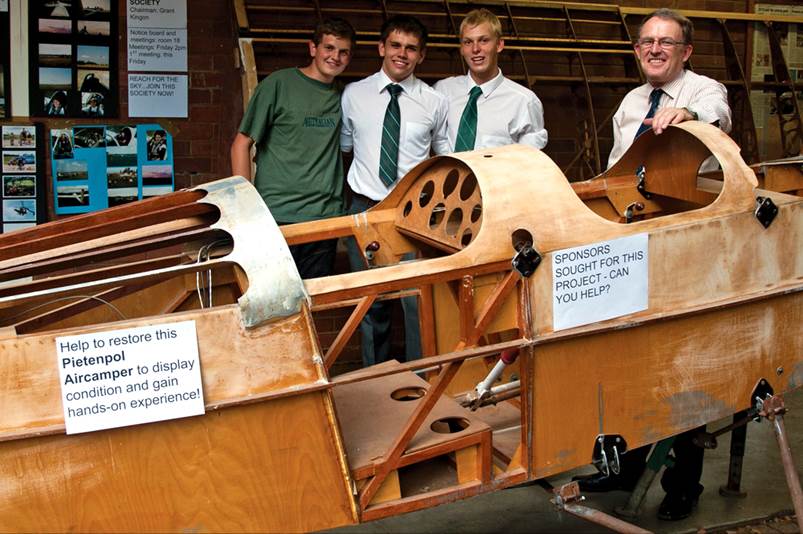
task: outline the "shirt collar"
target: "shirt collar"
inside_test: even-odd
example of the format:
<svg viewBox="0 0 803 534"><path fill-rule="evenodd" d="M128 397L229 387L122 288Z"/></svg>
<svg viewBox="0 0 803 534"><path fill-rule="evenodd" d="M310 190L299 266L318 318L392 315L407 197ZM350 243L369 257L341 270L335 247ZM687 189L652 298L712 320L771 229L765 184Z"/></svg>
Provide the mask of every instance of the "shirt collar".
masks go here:
<svg viewBox="0 0 803 534"><path fill-rule="evenodd" d="M664 93L674 100L678 97L681 88L683 83L683 80L687 72L685 68L681 70L681 71L677 77L661 86L660 89L662 89ZM648 93L653 89L651 85L647 83L648 89Z"/></svg>
<svg viewBox="0 0 803 534"><path fill-rule="evenodd" d="M403 92L408 94L408 96L415 97L417 94L418 84L414 74L412 74L404 80L400 82L396 82L390 79L384 71L385 70L379 69L377 81L377 92L382 93L388 84L397 83L403 88Z"/></svg>
<svg viewBox="0 0 803 534"><path fill-rule="evenodd" d="M504 79L501 69L498 69L498 73L495 77L479 86L482 91L482 98L488 98L496 88L500 86ZM466 77L467 81L466 92L468 94L474 86L478 86L469 73Z"/></svg>

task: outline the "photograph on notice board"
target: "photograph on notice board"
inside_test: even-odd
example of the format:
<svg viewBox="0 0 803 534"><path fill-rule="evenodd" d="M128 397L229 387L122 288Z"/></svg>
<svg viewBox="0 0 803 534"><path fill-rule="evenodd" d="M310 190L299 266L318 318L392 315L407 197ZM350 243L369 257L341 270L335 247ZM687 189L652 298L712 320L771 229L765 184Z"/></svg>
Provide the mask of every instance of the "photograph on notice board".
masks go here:
<svg viewBox="0 0 803 534"><path fill-rule="evenodd" d="M107 187L109 190L114 189L133 189L135 193L138 187L137 180L137 173L136 166L132 167L107 167Z"/></svg>
<svg viewBox="0 0 803 534"><path fill-rule="evenodd" d="M98 127L78 127L74 128L74 142L76 147L83 148L100 148L105 146L104 134L104 126Z"/></svg>
<svg viewBox="0 0 803 534"><path fill-rule="evenodd" d="M72 24L70 20L40 18L38 22L38 27L39 33L59 35L69 35L72 31Z"/></svg>
<svg viewBox="0 0 803 534"><path fill-rule="evenodd" d="M132 147L133 152L136 153L137 149L137 128L132 126L120 125L110 125L106 127L106 144L108 147L119 146L125 146Z"/></svg>
<svg viewBox="0 0 803 534"><path fill-rule="evenodd" d="M36 223L8 223L3 225L3 233L9 233L15 231L33 227L36 226Z"/></svg>
<svg viewBox="0 0 803 534"><path fill-rule="evenodd" d="M41 4L43 8L42 13L43 13L50 17L67 18L72 17L72 0L40 0Z"/></svg>
<svg viewBox="0 0 803 534"><path fill-rule="evenodd" d="M90 69L103 68L105 69L109 67L109 47L104 46L82 45L77 45L77 64L79 68Z"/></svg>
<svg viewBox="0 0 803 534"><path fill-rule="evenodd" d="M82 92L81 95L82 100L81 115L85 117L103 117L105 114L104 97L99 93L92 93Z"/></svg>
<svg viewBox="0 0 803 534"><path fill-rule="evenodd" d="M35 129L29 126L2 125L2 148L36 148L36 138Z"/></svg>
<svg viewBox="0 0 803 534"><path fill-rule="evenodd" d="M143 199L166 194L171 193L174 189L170 186L161 186L159 187L143 187Z"/></svg>
<svg viewBox="0 0 803 534"><path fill-rule="evenodd" d="M36 204L36 199L3 199L2 203L3 211L3 221L8 222L35 222L37 209Z"/></svg>
<svg viewBox="0 0 803 534"><path fill-rule="evenodd" d="M36 175L25 175L21 176L15 175L6 175L2 177L2 195L4 198L15 197L36 197Z"/></svg>
<svg viewBox="0 0 803 534"><path fill-rule="evenodd" d="M59 160L53 163L56 169L55 178L58 182L71 181L83 181L88 180L89 176L88 164L86 161L78 160Z"/></svg>
<svg viewBox="0 0 803 534"><path fill-rule="evenodd" d="M89 190L88 185L62 185L56 187L57 195L57 206L61 208L70 207L81 207L89 205Z"/></svg>
<svg viewBox="0 0 803 534"><path fill-rule="evenodd" d="M164 130L158 129L160 130L150 130L146 132L147 146L147 161L166 160L168 148L167 144L166 133Z"/></svg>
<svg viewBox="0 0 803 534"><path fill-rule="evenodd" d="M133 144L128 146L107 146L107 167L134 167L136 170L137 162L137 155L136 148Z"/></svg>
<svg viewBox="0 0 803 534"><path fill-rule="evenodd" d="M78 16L85 19L103 18L107 18L110 13L111 8L111 4L110 0L80 0L80 4L81 10Z"/></svg>
<svg viewBox="0 0 803 534"><path fill-rule="evenodd" d="M72 62L72 47L68 44L39 43L39 64L43 67L69 67Z"/></svg>
<svg viewBox="0 0 803 534"><path fill-rule="evenodd" d="M36 155L35 151L2 151L2 167L3 173L27 173L36 172Z"/></svg>
<svg viewBox="0 0 803 534"><path fill-rule="evenodd" d="M149 165L142 167L142 178L143 186L161 186L172 185L172 165Z"/></svg>
<svg viewBox="0 0 803 534"><path fill-rule="evenodd" d="M79 36L91 36L108 37L110 34L110 23L106 21L95 21L79 20L77 28Z"/></svg>
<svg viewBox="0 0 803 534"><path fill-rule="evenodd" d="M52 129L50 133L51 141L51 154L53 159L64 159L73 157L72 129Z"/></svg>

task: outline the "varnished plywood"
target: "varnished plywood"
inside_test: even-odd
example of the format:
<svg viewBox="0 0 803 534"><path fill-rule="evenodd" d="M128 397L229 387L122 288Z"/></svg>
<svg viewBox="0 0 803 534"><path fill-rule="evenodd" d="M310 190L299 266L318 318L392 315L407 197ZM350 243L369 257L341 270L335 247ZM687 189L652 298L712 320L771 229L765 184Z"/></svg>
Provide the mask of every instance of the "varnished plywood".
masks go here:
<svg viewBox="0 0 803 534"><path fill-rule="evenodd" d="M623 435L630 448L648 444L747 408L751 401L750 394L760 378L767 378L778 393L803 385L803 340L799 326L803 317L803 294L795 293L739 306L641 326L636 329L619 330L543 345L534 351L533 375L534 409L532 422L535 432L532 460L536 479L590 463L595 438L599 433ZM775 375L779 366L785 370L781 376Z"/></svg>
<svg viewBox="0 0 803 534"><path fill-rule="evenodd" d="M325 410L325 393L316 393L220 410L203 416L71 436L49 436L0 443L0 531L62 531L145 532L184 531L223 532L283 532L316 530L354 523L351 498Z"/></svg>
<svg viewBox="0 0 803 534"><path fill-rule="evenodd" d="M34 334L0 340L0 354L12 356L3 362L0 385L0 440L46 428L58 427L63 424L63 418L55 342L56 336L105 331L147 325L163 324L194 319L199 341L199 351L205 403L209 406L245 401L281 389L316 381L321 374L320 364L315 362L315 357L320 355L310 336L308 314L301 314L248 330L241 326L238 306L228 306L196 312L188 312L148 319L125 321L87 328L63 330L56 333Z"/></svg>

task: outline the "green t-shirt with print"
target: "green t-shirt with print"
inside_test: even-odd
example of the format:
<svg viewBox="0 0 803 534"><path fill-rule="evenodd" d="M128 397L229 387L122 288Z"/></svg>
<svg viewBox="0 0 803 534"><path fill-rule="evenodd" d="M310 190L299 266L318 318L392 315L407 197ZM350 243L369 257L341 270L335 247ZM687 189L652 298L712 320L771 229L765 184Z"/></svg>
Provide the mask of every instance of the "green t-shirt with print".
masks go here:
<svg viewBox="0 0 803 534"><path fill-rule="evenodd" d="M256 168L255 185L277 221L291 223L342 215L344 211L343 198L343 165L339 147L341 120L340 92L334 84L326 84L305 76L297 67L276 71L258 84L238 131L254 139L256 146Z"/></svg>

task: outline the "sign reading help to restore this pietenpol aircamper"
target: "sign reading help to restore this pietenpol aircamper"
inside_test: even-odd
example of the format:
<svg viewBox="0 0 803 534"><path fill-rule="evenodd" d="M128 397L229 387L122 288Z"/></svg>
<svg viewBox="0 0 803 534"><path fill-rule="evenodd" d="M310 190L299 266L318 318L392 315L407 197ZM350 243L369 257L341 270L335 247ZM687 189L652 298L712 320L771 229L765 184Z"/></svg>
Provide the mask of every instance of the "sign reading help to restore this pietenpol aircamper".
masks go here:
<svg viewBox="0 0 803 534"><path fill-rule="evenodd" d="M66 433L71 434L205 414L195 321L180 322L61 337L55 339L60 378Z"/></svg>
<svg viewBox="0 0 803 534"><path fill-rule="evenodd" d="M555 331L609 319L646 309L648 305L648 234L644 233L599 243L556 251L553 255L552 268L553 290L553 327Z"/></svg>

